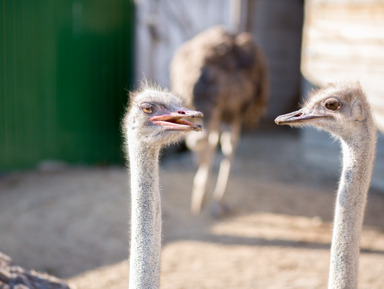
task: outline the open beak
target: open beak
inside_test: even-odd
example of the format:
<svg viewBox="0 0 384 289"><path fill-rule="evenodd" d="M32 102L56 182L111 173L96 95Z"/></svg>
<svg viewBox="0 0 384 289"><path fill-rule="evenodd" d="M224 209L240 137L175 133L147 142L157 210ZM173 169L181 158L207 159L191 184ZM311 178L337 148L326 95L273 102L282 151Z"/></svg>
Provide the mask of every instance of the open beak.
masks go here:
<svg viewBox="0 0 384 289"><path fill-rule="evenodd" d="M202 112L190 110L186 108L181 108L175 112L171 112L166 114L158 115L154 116L149 119L153 124L160 125L168 129L179 130L185 130L187 131L192 130L197 131L201 131L202 129L201 125L196 124L188 121L184 118L203 118L203 114Z"/></svg>
<svg viewBox="0 0 384 289"><path fill-rule="evenodd" d="M290 113L278 116L275 120L276 125L289 125L302 124L312 119L321 118L326 118L327 116L317 114L312 111L310 111L303 109L301 109Z"/></svg>

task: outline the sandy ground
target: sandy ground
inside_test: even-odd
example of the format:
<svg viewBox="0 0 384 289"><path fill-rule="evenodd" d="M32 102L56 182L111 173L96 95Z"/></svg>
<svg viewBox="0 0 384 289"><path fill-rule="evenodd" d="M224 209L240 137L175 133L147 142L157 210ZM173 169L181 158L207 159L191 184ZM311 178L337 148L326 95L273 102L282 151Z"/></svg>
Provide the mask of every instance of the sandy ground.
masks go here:
<svg viewBox="0 0 384 289"><path fill-rule="evenodd" d="M304 164L300 157L300 146L296 130L283 130L263 131L245 135L240 144L229 184L226 200L232 210L230 216L219 220L211 218L207 208L200 216L192 216L189 211L191 185L196 166L192 153L172 155L163 162L161 173L163 212L163 242L161 288L173 289L180 288L326 288L329 263L329 253L335 192L337 185L337 176L332 176ZM69 167L53 170L40 170L10 174L0 178L0 251L10 255L16 264L50 273L67 280L73 288L95 289L102 288L127 288L128 278L128 243L129 189L126 170L122 167L95 168L83 167ZM384 193L370 191L361 243L360 274L360 289L384 288Z"/></svg>

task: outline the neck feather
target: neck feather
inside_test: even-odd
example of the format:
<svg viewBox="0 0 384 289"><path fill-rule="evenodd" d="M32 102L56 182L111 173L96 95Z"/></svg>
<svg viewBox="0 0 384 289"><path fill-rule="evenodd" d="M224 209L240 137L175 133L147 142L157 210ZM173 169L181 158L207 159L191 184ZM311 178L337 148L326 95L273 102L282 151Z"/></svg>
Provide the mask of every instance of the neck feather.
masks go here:
<svg viewBox="0 0 384 289"><path fill-rule="evenodd" d="M356 289L358 285L358 275L359 253L360 237L364 215L365 206L371 178L375 154L376 133L375 131L368 135L361 135L360 139L353 138L341 140L343 156L343 168L338 191L335 210L335 214L331 253L331 258L329 282L329 288L336 289ZM366 130L367 134L370 131Z"/></svg>
<svg viewBox="0 0 384 289"><path fill-rule="evenodd" d="M160 272L161 232L161 207L159 187L159 166L158 162L159 148L154 148L141 143L130 142L128 147L130 164L131 184L131 236L130 259L130 275L129 288L133 289L152 288L159 288ZM134 140L134 138L129 139Z"/></svg>

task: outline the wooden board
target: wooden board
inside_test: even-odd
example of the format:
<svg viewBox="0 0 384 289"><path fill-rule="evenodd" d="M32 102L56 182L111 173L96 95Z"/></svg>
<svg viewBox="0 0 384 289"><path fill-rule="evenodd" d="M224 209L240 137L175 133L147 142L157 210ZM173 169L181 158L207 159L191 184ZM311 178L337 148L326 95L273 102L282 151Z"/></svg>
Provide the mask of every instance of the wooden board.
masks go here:
<svg viewBox="0 0 384 289"><path fill-rule="evenodd" d="M373 109L378 128L384 131L384 88L383 84L384 76L384 2L379 0L361 1L330 1L306 0L305 5L305 19L303 31L302 56L301 69L303 76L313 84L320 87L329 82L345 80L359 80L363 86L366 92Z"/></svg>

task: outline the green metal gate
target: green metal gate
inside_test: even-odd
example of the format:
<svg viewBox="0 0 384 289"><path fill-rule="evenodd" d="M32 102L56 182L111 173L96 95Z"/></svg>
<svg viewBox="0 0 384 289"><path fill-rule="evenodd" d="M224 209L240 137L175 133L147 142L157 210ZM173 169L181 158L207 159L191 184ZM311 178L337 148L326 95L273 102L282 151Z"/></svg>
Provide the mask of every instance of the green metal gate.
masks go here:
<svg viewBox="0 0 384 289"><path fill-rule="evenodd" d="M134 13L134 5L132 0L5 0L0 0L0 60L0 172L31 167L43 160L61 160L71 163L114 163L122 161L120 129L119 124L127 97L126 89L131 88L133 83Z"/></svg>

